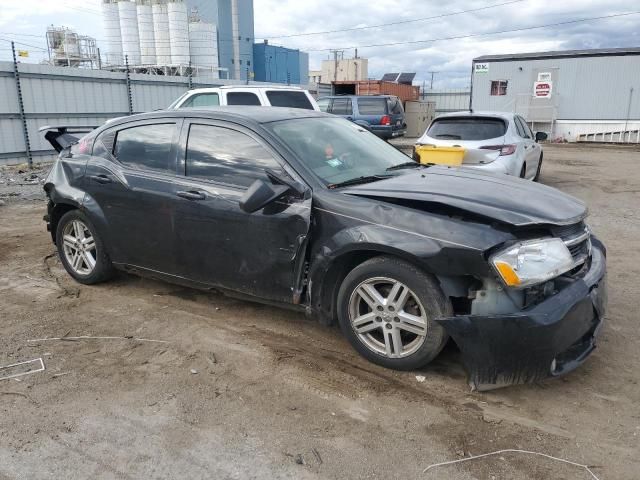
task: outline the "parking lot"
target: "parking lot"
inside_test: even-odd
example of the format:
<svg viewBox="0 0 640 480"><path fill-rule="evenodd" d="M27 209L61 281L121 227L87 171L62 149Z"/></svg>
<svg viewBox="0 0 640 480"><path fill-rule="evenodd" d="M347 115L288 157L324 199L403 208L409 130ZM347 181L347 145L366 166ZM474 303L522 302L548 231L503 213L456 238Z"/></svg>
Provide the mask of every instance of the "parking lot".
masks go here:
<svg viewBox="0 0 640 480"><path fill-rule="evenodd" d="M640 150L632 148L590 145L546 145L541 182L581 198L590 206L589 223L608 248L609 311L599 347L583 367L562 379L482 393L470 393L456 348L450 344L436 361L420 372L396 372L373 365L357 355L336 328L326 328L298 313L122 274L113 282L96 286L78 285L64 272L43 223L44 204L39 181L13 167L0 174L0 362L0 366L42 357L47 370L0 382L0 478L265 478L584 479L594 478L583 468L537 456L509 453L423 471L428 465L504 449L518 449L545 453L591 467L599 479L636 479L640 470L640 398L637 311L640 271Z"/></svg>

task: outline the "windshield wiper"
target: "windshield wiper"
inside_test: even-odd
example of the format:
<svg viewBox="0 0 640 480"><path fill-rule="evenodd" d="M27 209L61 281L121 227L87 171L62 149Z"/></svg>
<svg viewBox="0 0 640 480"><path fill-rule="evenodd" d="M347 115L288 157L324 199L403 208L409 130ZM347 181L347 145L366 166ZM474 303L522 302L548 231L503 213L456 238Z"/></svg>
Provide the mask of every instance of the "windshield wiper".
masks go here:
<svg viewBox="0 0 640 480"><path fill-rule="evenodd" d="M411 162L406 162L396 165L387 168L386 171L390 171L408 168L418 168L423 166L423 165L419 163L414 161L409 161Z"/></svg>
<svg viewBox="0 0 640 480"><path fill-rule="evenodd" d="M445 139L456 139L460 140L461 138L461 136L460 135L448 134L439 134L441 135L436 135L436 138Z"/></svg>
<svg viewBox="0 0 640 480"><path fill-rule="evenodd" d="M393 176L391 175L371 175L367 176L363 176L351 179L341 182L327 185L327 188L332 189L354 185L363 184L385 179Z"/></svg>

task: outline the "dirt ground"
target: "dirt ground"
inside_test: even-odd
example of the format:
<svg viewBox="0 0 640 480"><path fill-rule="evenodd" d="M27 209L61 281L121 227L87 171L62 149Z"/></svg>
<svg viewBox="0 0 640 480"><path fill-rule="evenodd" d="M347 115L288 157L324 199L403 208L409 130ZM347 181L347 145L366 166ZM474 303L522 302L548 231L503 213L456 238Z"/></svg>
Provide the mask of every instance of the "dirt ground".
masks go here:
<svg viewBox="0 0 640 480"><path fill-rule="evenodd" d="M154 478L224 479L283 478L308 479L594 479L585 469L542 457L509 453L422 471L431 464L504 449L526 449L589 465L598 479L640 479L640 368L638 316L640 265L640 151L614 147L546 145L542 181L587 201L591 210L590 224L609 249L609 312L599 347L583 367L562 379L479 394L469 392L457 350L450 345L432 365L419 372L394 372L372 365L355 354L336 328L325 328L300 314L121 274L114 282L92 287L77 285L63 270L42 221L44 205L37 195L5 195L0 210L0 366L42 357L47 370L0 382L0 479L80 478L103 479ZM96 339L31 341L44 338L82 336L119 337Z"/></svg>

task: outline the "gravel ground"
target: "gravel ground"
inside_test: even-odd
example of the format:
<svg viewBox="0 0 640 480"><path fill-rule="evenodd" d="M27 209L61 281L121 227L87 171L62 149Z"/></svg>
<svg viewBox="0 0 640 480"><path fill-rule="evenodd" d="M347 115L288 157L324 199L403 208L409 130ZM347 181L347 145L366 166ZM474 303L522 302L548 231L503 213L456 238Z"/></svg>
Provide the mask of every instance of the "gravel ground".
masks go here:
<svg viewBox="0 0 640 480"><path fill-rule="evenodd" d="M527 449L589 465L600 480L637 479L640 471L640 402L637 299L640 295L640 212L640 152L632 149L592 146L548 145L541 181L584 199L591 207L590 225L608 246L610 300L608 317L599 348L580 369L561 379L485 393L469 393L457 350L450 345L434 363L419 372L393 372L368 363L355 354L336 328L325 328L300 314L126 275L99 286L76 285L62 269L41 219L44 211L40 184L27 184L30 172L4 168L0 172L0 238L0 366L43 357L47 370L0 383L0 479L81 478L102 479L163 478L216 479L284 478L309 479L592 479L588 471L541 457L510 453L423 471L430 464L503 449ZM70 340L79 336L118 337ZM64 336L67 340L30 340Z"/></svg>

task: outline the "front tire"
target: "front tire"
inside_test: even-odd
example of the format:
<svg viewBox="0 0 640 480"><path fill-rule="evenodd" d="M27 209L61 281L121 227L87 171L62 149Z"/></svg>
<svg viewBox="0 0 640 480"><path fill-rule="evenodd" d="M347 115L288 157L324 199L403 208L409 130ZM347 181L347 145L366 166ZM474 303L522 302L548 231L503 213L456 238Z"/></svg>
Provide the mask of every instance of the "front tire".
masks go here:
<svg viewBox="0 0 640 480"><path fill-rule="evenodd" d="M351 271L343 281L338 294L338 318L343 333L358 352L373 363L397 370L412 370L422 367L431 361L440 353L448 338L445 330L433 319L452 315L452 308L448 299L444 296L436 279L407 262L391 257L383 256L368 260Z"/></svg>
<svg viewBox="0 0 640 480"><path fill-rule="evenodd" d="M114 270L102 240L97 234L95 227L84 213L78 210L71 210L62 216L56 228L56 244L60 259L67 272L79 283L90 285L106 281L113 276Z"/></svg>

